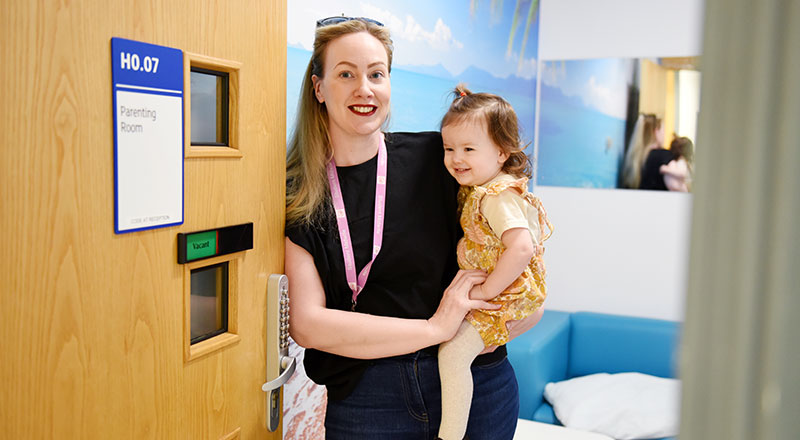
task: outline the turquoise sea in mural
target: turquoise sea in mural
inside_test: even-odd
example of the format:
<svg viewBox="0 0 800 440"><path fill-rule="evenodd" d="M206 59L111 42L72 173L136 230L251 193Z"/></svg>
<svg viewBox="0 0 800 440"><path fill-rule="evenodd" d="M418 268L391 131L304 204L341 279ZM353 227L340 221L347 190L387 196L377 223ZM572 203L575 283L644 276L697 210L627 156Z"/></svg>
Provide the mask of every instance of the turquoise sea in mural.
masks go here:
<svg viewBox="0 0 800 440"><path fill-rule="evenodd" d="M445 74L434 76L415 72L395 66L391 72L392 90L392 104L389 131L421 131L438 130L440 121L452 100L451 92L458 82L464 81L473 92L489 92L501 95L514 107L520 121L523 138L528 142L533 141L535 98L535 80L526 80L514 77L505 79L495 78L483 71L473 68L468 69L457 77L444 78ZM287 136L290 135L294 123L300 87L311 52L293 47L287 47Z"/></svg>
<svg viewBox="0 0 800 440"><path fill-rule="evenodd" d="M537 175L537 185L594 188L616 188L619 172L623 158L624 146L625 120L616 118L589 108L582 103L578 97L566 97L559 89L541 84L539 149Z"/></svg>

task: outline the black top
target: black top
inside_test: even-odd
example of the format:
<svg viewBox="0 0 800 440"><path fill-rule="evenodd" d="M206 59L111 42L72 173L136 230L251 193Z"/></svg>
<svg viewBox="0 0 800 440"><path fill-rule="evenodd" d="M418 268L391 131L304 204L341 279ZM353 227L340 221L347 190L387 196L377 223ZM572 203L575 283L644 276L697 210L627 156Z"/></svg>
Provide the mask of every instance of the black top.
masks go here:
<svg viewBox="0 0 800 440"><path fill-rule="evenodd" d="M458 184L444 168L442 141L439 132L421 133L394 133L385 135L388 157L386 198L383 245L372 267L366 284L358 297L356 311L375 315L417 319L428 319L435 313L444 291L457 272L456 245L462 233L458 223L456 200ZM377 156L364 163L347 167L337 167L358 273L371 260L377 163ZM352 293L347 284L340 241L335 219L331 217L322 227L287 226L285 233L290 240L311 253L324 288L327 308L350 310ZM311 349L305 351L304 367L309 377L317 383L326 385L329 398L336 400L344 399L356 385L370 361L349 358ZM506 356L505 346L492 353L478 357L474 363L479 365L493 362ZM425 349L435 356L436 346Z"/></svg>
<svg viewBox="0 0 800 440"><path fill-rule="evenodd" d="M639 189L662 190L668 190L665 184L663 176L660 172L660 166L667 164L675 158L672 151L660 148L650 150L642 168Z"/></svg>

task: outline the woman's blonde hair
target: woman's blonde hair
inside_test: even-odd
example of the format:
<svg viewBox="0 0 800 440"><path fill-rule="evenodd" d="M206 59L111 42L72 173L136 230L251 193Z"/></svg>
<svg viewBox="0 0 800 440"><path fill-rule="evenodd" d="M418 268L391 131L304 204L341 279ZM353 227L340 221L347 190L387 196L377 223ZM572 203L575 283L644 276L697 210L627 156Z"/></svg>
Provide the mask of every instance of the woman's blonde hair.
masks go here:
<svg viewBox="0 0 800 440"><path fill-rule="evenodd" d="M287 224L311 224L322 218L327 211L326 207L329 196L326 167L333 155L328 130L328 114L325 104L317 101L312 76L323 77L325 52L330 42L344 35L360 32L367 32L381 42L386 50L388 59L388 69L391 73L393 46L388 30L380 25L359 19L352 19L341 23L316 28L313 52L305 73L299 98L296 122L289 142L287 155L286 220Z"/></svg>
<svg viewBox="0 0 800 440"><path fill-rule="evenodd" d="M531 177L531 166L530 159L524 151L527 146L520 137L518 118L512 106L500 96L488 93L473 93L463 84L458 84L453 92L454 99L440 124L440 129L446 126L467 121L483 123L493 143L509 156L501 167L504 173L517 177Z"/></svg>
<svg viewBox="0 0 800 440"><path fill-rule="evenodd" d="M640 114L635 125L625 159L623 171L623 183L626 188L638 189L641 181L641 174L642 168L652 145L657 143L656 132L661 127L661 120L654 114Z"/></svg>

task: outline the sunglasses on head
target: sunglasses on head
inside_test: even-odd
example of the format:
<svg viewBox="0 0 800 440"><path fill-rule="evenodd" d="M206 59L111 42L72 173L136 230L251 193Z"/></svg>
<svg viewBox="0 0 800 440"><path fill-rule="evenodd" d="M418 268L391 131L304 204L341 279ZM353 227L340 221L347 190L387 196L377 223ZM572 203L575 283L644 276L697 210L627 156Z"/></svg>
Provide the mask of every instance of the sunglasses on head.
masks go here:
<svg viewBox="0 0 800 440"><path fill-rule="evenodd" d="M370 18L362 17L354 17L336 16L325 18L316 21L316 28L332 25L354 20L358 20L374 24L378 26L385 26L380 22Z"/></svg>

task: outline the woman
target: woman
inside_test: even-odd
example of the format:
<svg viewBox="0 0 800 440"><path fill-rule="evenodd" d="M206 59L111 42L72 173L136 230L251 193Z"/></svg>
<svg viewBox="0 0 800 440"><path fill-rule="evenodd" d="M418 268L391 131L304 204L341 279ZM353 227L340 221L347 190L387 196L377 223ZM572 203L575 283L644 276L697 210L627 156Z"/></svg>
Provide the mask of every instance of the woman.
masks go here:
<svg viewBox="0 0 800 440"><path fill-rule="evenodd" d="M646 187L642 187L642 174L645 163L648 157L652 151L662 149L662 145L664 140L664 133L661 120L654 114L640 114L637 120L629 145L626 155L623 173L623 183L626 188L637 189L650 189Z"/></svg>
<svg viewBox="0 0 800 440"><path fill-rule="evenodd" d="M328 399L325 424L327 438L431 439L437 432L440 414L440 388L435 345L451 339L467 312L475 308L496 308L488 303L467 298L471 286L482 283L487 275L478 271L457 271L455 248L460 232L456 216L457 185L444 168L441 138L438 133L381 133L389 112L392 44L387 30L379 23L363 18L334 17L318 21L314 49L303 83L296 127L289 146L287 165L287 218L285 262L291 300L290 333L297 343L307 348L304 363L308 377L328 388ZM518 400L507 397L517 394L517 386L503 347L479 357L473 369L476 396L467 436L474 440L512 438L516 419ZM533 326L539 318L515 322L511 329L513 337ZM496 428L499 423L509 427L498 438Z"/></svg>

